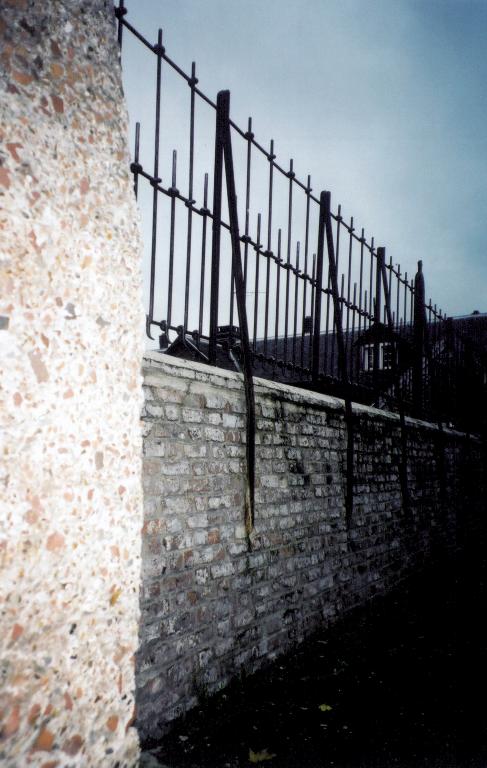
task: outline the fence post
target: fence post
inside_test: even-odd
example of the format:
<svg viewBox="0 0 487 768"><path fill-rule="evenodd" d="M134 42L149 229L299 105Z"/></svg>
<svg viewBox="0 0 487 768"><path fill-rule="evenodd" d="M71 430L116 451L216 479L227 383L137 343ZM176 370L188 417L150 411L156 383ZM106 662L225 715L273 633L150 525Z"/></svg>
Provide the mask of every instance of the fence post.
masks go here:
<svg viewBox="0 0 487 768"><path fill-rule="evenodd" d="M339 370L339 374L345 389L349 383L342 323L342 312L340 304L340 296L338 286L338 276L335 255L331 218L331 197L330 192L322 192L320 198L320 209L322 204L323 206L327 244L330 284L333 302L334 330L336 335L337 343Z"/></svg>
<svg viewBox="0 0 487 768"><path fill-rule="evenodd" d="M248 548L251 549L250 535L254 526L255 484L255 401L252 372L252 359L249 339L246 309L246 299L244 279L241 258L236 189L229 116L230 112L230 91L221 91L218 95L217 102L222 154L219 158L224 157L232 254L232 279L235 285L240 332L243 374L247 409L246 433L247 483L245 498L245 523ZM221 177L220 179L220 206L221 204Z"/></svg>
<svg viewBox="0 0 487 768"><path fill-rule="evenodd" d="M317 385L319 376L320 358L321 312L323 271L324 242L325 236L325 229L327 212L330 208L330 192L322 192L320 196L319 222L317 251L314 317L312 351L312 384Z"/></svg>
<svg viewBox="0 0 487 768"><path fill-rule="evenodd" d="M339 367L345 405L345 420L347 428L347 481L345 501L347 532L350 528L353 510L354 458L354 429L350 381L345 348L342 323L342 313L340 297L338 289L338 279L331 216L331 197L330 192L322 192L320 198L320 215L323 210L326 237L329 269L329 283L332 291L334 318L334 330L337 340Z"/></svg>
<svg viewBox="0 0 487 768"><path fill-rule="evenodd" d="M223 165L223 155L224 141L227 117L227 108L225 92L218 92L217 101L215 139L214 170L213 199L212 248L211 269L210 304L209 357L210 365L216 365L217 339L219 290L220 262L221 220Z"/></svg>
<svg viewBox="0 0 487 768"><path fill-rule="evenodd" d="M422 261L418 261L418 270L415 277L414 286L414 314L413 337L413 402L415 417L421 417L423 409L423 365L425 334L425 287L424 276L422 270Z"/></svg>
<svg viewBox="0 0 487 768"><path fill-rule="evenodd" d="M382 291L382 281L385 263L385 247L378 247L376 257L376 286L374 308L374 323L377 331L381 320L382 298L381 289ZM374 385L377 389L378 383L378 372L380 368L380 345L378 340L374 340L374 344L373 367Z"/></svg>
<svg viewBox="0 0 487 768"><path fill-rule="evenodd" d="M396 403L399 411L400 421L401 447L401 458L398 467L399 477L404 510L408 512L410 505L408 483L407 460L408 456L407 439L407 435L404 406L401 389L401 385L399 369L398 350L394 337L394 326L391 305L391 285L387 278L385 261L386 249L380 246L377 251L378 259L377 267L381 274L384 293L384 297L387 323L390 333L391 355L391 367L394 384L394 391Z"/></svg>

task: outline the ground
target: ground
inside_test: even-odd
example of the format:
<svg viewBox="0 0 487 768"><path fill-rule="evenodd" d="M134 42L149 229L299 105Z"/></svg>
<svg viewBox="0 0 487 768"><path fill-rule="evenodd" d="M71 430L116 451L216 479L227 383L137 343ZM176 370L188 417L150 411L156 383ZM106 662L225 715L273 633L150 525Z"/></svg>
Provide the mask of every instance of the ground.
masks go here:
<svg viewBox="0 0 487 768"><path fill-rule="evenodd" d="M482 607L486 590L484 552L478 547L440 569L428 571L388 597L375 599L366 607L353 611L342 621L258 674L236 683L176 724L169 736L145 753L142 765L161 765L173 768L246 768L254 764L280 768L487 768L487 709L485 705L487 644Z"/></svg>

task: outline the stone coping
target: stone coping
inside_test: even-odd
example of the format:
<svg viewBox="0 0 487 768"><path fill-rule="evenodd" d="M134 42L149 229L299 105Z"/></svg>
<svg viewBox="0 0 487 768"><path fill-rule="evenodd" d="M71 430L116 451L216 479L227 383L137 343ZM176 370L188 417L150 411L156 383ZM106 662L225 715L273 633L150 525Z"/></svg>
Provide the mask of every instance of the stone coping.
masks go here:
<svg viewBox="0 0 487 768"><path fill-rule="evenodd" d="M143 358L143 363L148 363L151 367L155 367L166 375L174 375L178 377L200 381L212 381L221 386L226 382L226 386L231 389L243 390L243 374L235 371L214 367L201 363L171 356L156 350L144 351ZM345 411L345 401L340 398L299 388L291 385L254 376L254 386L257 394L273 397L277 396L290 402L312 406L328 410ZM363 414L373 418L400 422L399 414L354 402L352 406L352 411L358 415ZM406 416L405 420L407 425L417 428L440 432L438 424ZM443 425L443 432L449 435L466 438L466 433L454 429ZM471 434L470 439L480 442L480 437Z"/></svg>

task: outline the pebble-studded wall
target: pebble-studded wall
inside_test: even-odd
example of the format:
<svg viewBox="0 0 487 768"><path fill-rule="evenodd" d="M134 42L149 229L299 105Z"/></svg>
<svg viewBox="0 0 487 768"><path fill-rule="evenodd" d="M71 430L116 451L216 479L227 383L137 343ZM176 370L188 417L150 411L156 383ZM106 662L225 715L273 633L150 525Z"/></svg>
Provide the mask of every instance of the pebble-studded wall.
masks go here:
<svg viewBox="0 0 487 768"><path fill-rule="evenodd" d="M139 741L132 720L134 712L134 654L137 644L141 512L140 437L142 322L139 233L125 137L127 122L111 2L100 0L2 0L0 22L0 88L1 304L0 308L1 392L0 544L1 578L0 762L4 767L137 766Z"/></svg>

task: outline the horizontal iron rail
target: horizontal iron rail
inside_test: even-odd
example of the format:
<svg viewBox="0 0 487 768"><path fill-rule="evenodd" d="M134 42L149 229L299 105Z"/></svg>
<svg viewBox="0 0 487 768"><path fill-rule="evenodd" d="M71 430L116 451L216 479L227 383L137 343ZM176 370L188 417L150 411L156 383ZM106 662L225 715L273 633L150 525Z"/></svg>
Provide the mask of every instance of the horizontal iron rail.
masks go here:
<svg viewBox="0 0 487 768"><path fill-rule="evenodd" d="M121 25L127 29L151 52L159 56L193 88L196 95L216 111L218 105L194 84L194 78L183 70L167 53L164 46L160 47L157 43L153 44L148 40L120 13L119 8L115 8L115 13ZM236 132L262 154L283 177L290 178L290 172L277 162L273 153L268 150L256 140L254 134L241 128L230 117L229 124ZM356 234L353 230L343 219L340 213L335 214L331 210L330 215L335 221L339 221L356 242L363 243L364 247L372 253L375 253L374 246L365 239ZM311 193L311 189L308 184L300 180L293 171L292 177L293 183L303 190L319 208L320 199Z"/></svg>
<svg viewBox="0 0 487 768"><path fill-rule="evenodd" d="M201 208L192 200L191 200L179 190L171 188L167 188L162 185L156 177L144 170L142 165L133 163L131 167L132 172L143 177L154 187L161 193L170 198L175 198L180 200L186 207L191 209L193 213L213 219L213 214L211 210ZM273 252L266 249L250 236L239 235L240 241L245 244L247 242L256 252L280 265L284 269L288 270L294 274L302 280L306 281L315 286L316 282L311 275L307 274L290 264L289 266ZM339 301L346 306L363 316L373 320L375 316L364 309L360 309L357 305L340 295ZM230 232L230 224L222 219L221 226L225 229ZM322 288L322 294L331 294L331 289L327 288Z"/></svg>

